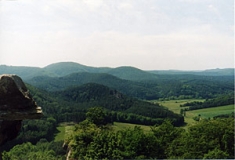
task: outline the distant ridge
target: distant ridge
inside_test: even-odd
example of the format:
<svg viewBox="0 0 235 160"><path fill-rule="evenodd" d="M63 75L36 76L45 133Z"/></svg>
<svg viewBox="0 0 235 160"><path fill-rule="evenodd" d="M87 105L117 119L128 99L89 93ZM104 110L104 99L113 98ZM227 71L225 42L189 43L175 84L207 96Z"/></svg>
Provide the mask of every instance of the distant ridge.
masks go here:
<svg viewBox="0 0 235 160"><path fill-rule="evenodd" d="M41 76L35 77L25 81L28 83L39 88L50 91L57 91L65 89L71 86L77 86L82 85L88 83L95 83L107 86L111 88L114 88L127 95L132 95L130 96L141 98L146 98L146 94L147 92L149 96L153 97L157 97L156 91L155 91L150 88L149 89L143 86L142 85L141 83L127 80L121 79L115 76L105 73L93 73L83 72L79 72L77 73L73 73L69 75L62 77L55 77Z"/></svg>
<svg viewBox="0 0 235 160"><path fill-rule="evenodd" d="M145 71L134 67L128 66L123 66L115 68L105 67L94 67L88 66L73 62L61 62L57 63L54 63L47 66L43 68L36 67L32 67L12 66L0 65L0 74L15 74L19 76L24 80L30 79L34 77L41 76L57 77L61 77L72 74L73 73L85 72L92 73L106 73L117 77L122 79L134 81L138 81L153 80L157 79L159 75L182 75L189 74L193 75L212 76L234 76L234 68L216 69L212 69L201 71L191 71L169 70L159 70Z"/></svg>
<svg viewBox="0 0 235 160"><path fill-rule="evenodd" d="M112 68L104 67L96 68L98 67L92 67L88 66L73 62L60 62L58 63L51 64L43 68L44 69L48 71L57 75L58 76L64 76L68 75L72 73L82 72L99 73L104 73L110 70Z"/></svg>
<svg viewBox="0 0 235 160"><path fill-rule="evenodd" d="M166 75L177 75L188 74L195 75L212 76L233 76L234 74L234 68L226 68L222 69L216 68L218 69L210 69L198 71L194 70L196 71L189 71L173 70L157 70L147 71L154 74L160 75L164 74L164 75L168 74Z"/></svg>
<svg viewBox="0 0 235 160"><path fill-rule="evenodd" d="M115 76L120 78L123 79L135 81L140 81L152 79L156 79L157 77L158 76L151 73L141 70L140 69L128 66L122 66L124 67L119 67L112 69L108 72L106 73L108 73Z"/></svg>

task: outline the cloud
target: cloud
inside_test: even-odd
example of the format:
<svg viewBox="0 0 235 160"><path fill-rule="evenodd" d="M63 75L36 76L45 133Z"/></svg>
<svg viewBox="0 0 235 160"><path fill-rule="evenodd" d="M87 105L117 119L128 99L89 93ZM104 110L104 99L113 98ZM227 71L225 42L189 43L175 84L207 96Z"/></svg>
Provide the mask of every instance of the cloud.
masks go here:
<svg viewBox="0 0 235 160"><path fill-rule="evenodd" d="M144 69L201 69L233 66L233 25L231 22L231 8L219 1L213 2L214 1L190 0L181 0L169 2L162 0L157 1L153 0L144 1L130 0L115 0L111 1L101 0L71 1L60 0L56 1L37 1L33 3L30 1L18 1L15 3L4 3L0 12L4 12L0 17L0 64L43 66L56 62L63 61L75 61L86 65L95 66L106 66L115 67L125 65L129 65ZM214 12L218 12L219 18Z"/></svg>
<svg viewBox="0 0 235 160"><path fill-rule="evenodd" d="M193 32L187 31L187 34L182 32L162 35L144 35L129 33L131 34L126 34L119 32L112 31L106 32L96 32L84 38L77 36L71 31L67 30L56 32L48 32L41 34L33 34L25 35L18 33L8 33L9 38L5 38L5 42L1 43L1 53L9 53L0 58L2 62L11 60L12 63L21 60L22 65L24 64L36 66L44 66L51 63L51 59L56 62L63 61L76 61L83 64L94 66L106 66L115 67L125 65L131 65L143 69L164 69L168 68L175 69L194 69L215 68L215 66L228 67L233 65L233 61L231 57L233 57L233 38L228 36L213 33L206 35L195 33L196 28ZM19 57L16 59L13 57Z"/></svg>

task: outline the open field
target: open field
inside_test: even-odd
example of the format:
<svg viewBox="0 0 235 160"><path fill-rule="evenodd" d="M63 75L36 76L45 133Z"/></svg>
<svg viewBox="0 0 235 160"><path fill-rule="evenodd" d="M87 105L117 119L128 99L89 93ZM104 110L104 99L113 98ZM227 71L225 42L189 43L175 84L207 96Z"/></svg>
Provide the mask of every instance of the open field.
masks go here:
<svg viewBox="0 0 235 160"><path fill-rule="evenodd" d="M182 105L188 102L199 101L201 102L205 100L203 99L185 99L183 100L176 100L162 101L154 100L150 102L156 102L165 107L167 107L167 108L175 113L180 114L180 109L181 109L183 108L179 106Z"/></svg>
<svg viewBox="0 0 235 160"><path fill-rule="evenodd" d="M114 122L113 126L112 126L115 131L116 129L116 131L125 129L130 128L132 129L133 128L136 126L142 127L141 128L145 131L143 132L147 132L151 130L150 126L140 125L136 124L124 123L118 122Z"/></svg>
<svg viewBox="0 0 235 160"><path fill-rule="evenodd" d="M55 136L54 141L58 141L65 140L73 131L74 127L74 123L62 123L56 128L58 129L58 133ZM112 126L115 132L116 131L130 128L132 129L136 126L138 126L142 128L144 132L149 132L151 130L150 126L140 125L136 124L124 123L118 122L114 122L114 124Z"/></svg>
<svg viewBox="0 0 235 160"><path fill-rule="evenodd" d="M184 128L186 129L190 126L197 123L197 121L193 120L193 117L197 116L200 114L202 119L205 118L212 118L215 116L223 114L229 114L233 112L234 112L234 105L226 105L228 106L224 106L209 108L202 109L189 111L186 112L185 121L188 124L182 128ZM74 123L61 123L57 128L59 132L57 133L55 137L55 141L58 141L66 139L72 132L74 128ZM191 99L189 100L175 100L158 102L162 105L175 112L176 113L180 113L180 109L181 109L180 105L185 103L187 102L198 101L202 101L204 100ZM151 130L150 126L140 125L136 124L124 123L118 122L114 122L114 123L112 126L115 131L121 130L129 128L133 129L136 125L137 126L141 127L144 131L144 132L148 132Z"/></svg>
<svg viewBox="0 0 235 160"><path fill-rule="evenodd" d="M59 141L67 139L72 132L74 128L74 126L75 124L71 122L72 123L62 123L57 127L58 131L58 132L55 137L54 140L55 141Z"/></svg>
<svg viewBox="0 0 235 160"><path fill-rule="evenodd" d="M192 118L199 115L200 113L202 119L203 118L213 118L215 116L223 114L229 114L233 112L234 112L234 105L225 105L227 106L222 106L218 107L208 108L196 110L188 111L186 113L186 117L191 118Z"/></svg>
<svg viewBox="0 0 235 160"><path fill-rule="evenodd" d="M150 102L156 102L172 111L175 113L180 114L180 109L184 108L185 107L180 107L180 105L182 105L188 102L198 101L202 102L205 100L203 99L186 99L182 100L173 100L165 101L161 101L155 100ZM193 117L189 116L188 118L187 113L185 117L184 116L185 122L186 124L190 124L191 125L195 123L196 121L191 118Z"/></svg>
<svg viewBox="0 0 235 160"><path fill-rule="evenodd" d="M222 106L218 107L208 108L196 110L188 111L186 112L185 121L188 125L192 125L198 122L195 122L197 121L193 120L193 117L198 116L200 113L202 119L203 118L212 118L215 116L223 114L229 114L232 112L234 112L234 105L228 105L226 106ZM160 104L165 107L166 107L174 112L179 114L182 107L179 106L187 102L200 101L204 101L204 99L186 99L184 100L179 100L161 101L150 101L152 102L156 102Z"/></svg>

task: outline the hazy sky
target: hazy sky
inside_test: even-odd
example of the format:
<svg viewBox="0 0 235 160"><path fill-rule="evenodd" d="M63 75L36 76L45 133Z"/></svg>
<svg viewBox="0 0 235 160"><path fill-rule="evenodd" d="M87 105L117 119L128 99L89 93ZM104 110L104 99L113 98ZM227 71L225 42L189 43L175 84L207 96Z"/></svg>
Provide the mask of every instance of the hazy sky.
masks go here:
<svg viewBox="0 0 235 160"><path fill-rule="evenodd" d="M71 61L90 66L103 67L133 66L141 69L148 70L177 69L184 70L198 70L216 68L229 68L234 67L234 0L36 0L13 0L9 1L5 0L0 0L0 65L3 64L17 66L34 66L43 67L52 63L64 61Z"/></svg>

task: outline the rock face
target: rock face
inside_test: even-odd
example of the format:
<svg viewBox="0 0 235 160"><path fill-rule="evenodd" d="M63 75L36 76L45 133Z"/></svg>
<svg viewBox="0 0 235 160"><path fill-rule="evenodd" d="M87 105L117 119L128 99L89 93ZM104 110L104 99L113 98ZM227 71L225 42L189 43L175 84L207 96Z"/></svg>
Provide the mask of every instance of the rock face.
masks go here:
<svg viewBox="0 0 235 160"><path fill-rule="evenodd" d="M21 121L25 119L37 119L41 118L42 114L42 112L41 108L37 106L36 102L33 100L21 78L15 75L0 75L0 146L4 144L6 142L15 138L20 130L21 126Z"/></svg>

